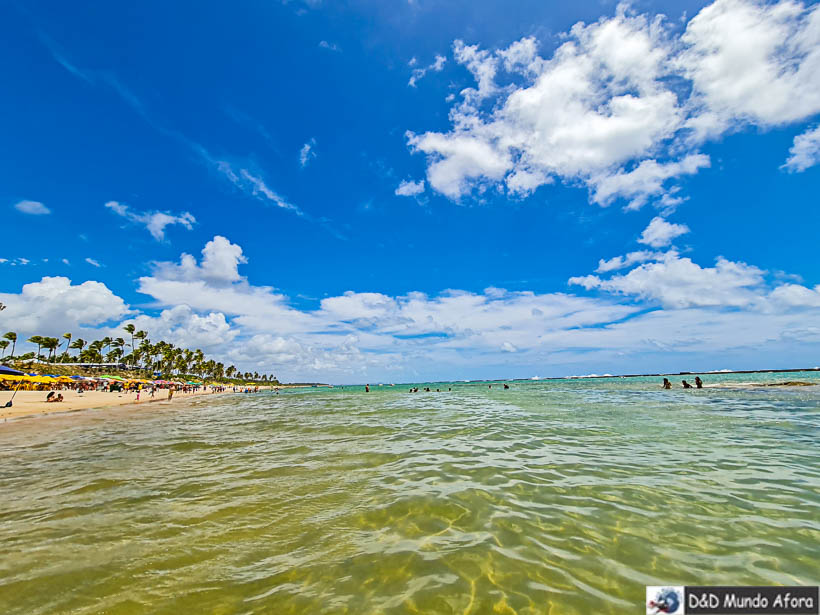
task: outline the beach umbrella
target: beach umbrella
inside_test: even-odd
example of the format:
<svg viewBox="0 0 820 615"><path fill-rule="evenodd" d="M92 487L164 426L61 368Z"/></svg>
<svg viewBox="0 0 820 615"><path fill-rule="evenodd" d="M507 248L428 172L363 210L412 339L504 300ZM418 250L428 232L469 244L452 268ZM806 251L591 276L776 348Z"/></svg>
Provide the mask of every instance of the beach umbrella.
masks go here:
<svg viewBox="0 0 820 615"><path fill-rule="evenodd" d="M0 374L0 380L7 381L21 381L25 380L25 376L20 376L8 374Z"/></svg>
<svg viewBox="0 0 820 615"><path fill-rule="evenodd" d="M24 372L19 371L3 365L0 365L0 374L7 375L12 375L19 376L24 375Z"/></svg>

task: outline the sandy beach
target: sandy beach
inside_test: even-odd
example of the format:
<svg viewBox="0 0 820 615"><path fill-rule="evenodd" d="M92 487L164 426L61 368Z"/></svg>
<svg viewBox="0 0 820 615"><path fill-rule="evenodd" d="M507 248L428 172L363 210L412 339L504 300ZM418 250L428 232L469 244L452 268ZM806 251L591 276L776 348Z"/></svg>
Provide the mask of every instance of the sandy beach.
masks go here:
<svg viewBox="0 0 820 615"><path fill-rule="evenodd" d="M126 405L130 404L140 405L168 401L168 390L158 390L153 398L144 391L140 394L140 402L136 401L136 392L115 392L87 391L81 395L72 390L60 391L64 398L64 402L50 403L44 402L49 391L18 391L15 397L11 408L0 408L0 421L53 413ZM213 393L209 390L201 390L195 393L183 393L177 390L173 396L172 402L182 399L188 399L192 397L218 395L233 392L228 390L224 393ZM11 399L12 391L1 391L0 396L0 406Z"/></svg>

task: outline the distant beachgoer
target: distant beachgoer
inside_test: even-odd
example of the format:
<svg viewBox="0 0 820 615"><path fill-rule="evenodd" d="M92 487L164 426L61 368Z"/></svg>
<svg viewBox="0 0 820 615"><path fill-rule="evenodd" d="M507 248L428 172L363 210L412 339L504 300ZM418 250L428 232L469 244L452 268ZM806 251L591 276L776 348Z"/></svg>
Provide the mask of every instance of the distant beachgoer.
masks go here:
<svg viewBox="0 0 820 615"><path fill-rule="evenodd" d="M686 380L682 380L682 385L684 389L689 389L693 388Z"/></svg>
<svg viewBox="0 0 820 615"><path fill-rule="evenodd" d="M452 389L448 387L448 392L451 392L452 390Z"/></svg>
<svg viewBox="0 0 820 615"><path fill-rule="evenodd" d="M169 388L168 391L168 395L167 400L170 401L171 401L174 393L174 389L173 388Z"/></svg>
<svg viewBox="0 0 820 615"><path fill-rule="evenodd" d="M671 389L671 382L667 379L669 378L663 378L663 385L662 385L664 389Z"/></svg>
<svg viewBox="0 0 820 615"><path fill-rule="evenodd" d="M696 388L701 389L703 388L703 383L700 377L696 376L695 381Z"/></svg>
<svg viewBox="0 0 820 615"><path fill-rule="evenodd" d="M505 390L510 388L508 384L505 383L503 386L503 387Z"/></svg>
<svg viewBox="0 0 820 615"><path fill-rule="evenodd" d="M492 387L491 383L489 386L488 384L488 388L491 389Z"/></svg>
<svg viewBox="0 0 820 615"><path fill-rule="evenodd" d="M440 389L436 389L436 392L440 392Z"/></svg>
<svg viewBox="0 0 820 615"><path fill-rule="evenodd" d="M60 402L64 401L62 394L58 394L56 398L52 401L58 402Z"/></svg>
<svg viewBox="0 0 820 615"><path fill-rule="evenodd" d="M370 392L370 389L369 384L366 384L365 388L365 392Z"/></svg>
<svg viewBox="0 0 820 615"><path fill-rule="evenodd" d="M50 403L51 402L56 401L56 392L52 391L48 393L46 400L46 402Z"/></svg>

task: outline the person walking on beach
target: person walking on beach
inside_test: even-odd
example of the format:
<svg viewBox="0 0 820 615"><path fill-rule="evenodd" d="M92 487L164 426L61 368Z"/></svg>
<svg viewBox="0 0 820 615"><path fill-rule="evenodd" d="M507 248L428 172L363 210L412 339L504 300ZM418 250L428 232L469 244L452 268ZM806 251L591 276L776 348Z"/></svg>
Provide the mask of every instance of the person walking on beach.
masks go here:
<svg viewBox="0 0 820 615"><path fill-rule="evenodd" d="M696 376L695 381L696 388L701 389L703 388L703 383L699 376Z"/></svg>
<svg viewBox="0 0 820 615"><path fill-rule="evenodd" d="M663 378L663 389L671 389L671 382L667 379L669 378Z"/></svg>

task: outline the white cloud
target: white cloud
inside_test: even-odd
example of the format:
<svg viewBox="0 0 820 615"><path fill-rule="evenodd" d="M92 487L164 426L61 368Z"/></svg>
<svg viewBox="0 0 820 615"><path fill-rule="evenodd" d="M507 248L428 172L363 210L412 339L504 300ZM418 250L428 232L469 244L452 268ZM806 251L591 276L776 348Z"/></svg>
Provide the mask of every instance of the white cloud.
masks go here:
<svg viewBox="0 0 820 615"><path fill-rule="evenodd" d="M402 180L396 189L394 194L401 196L415 196L424 192L425 186L424 180L415 181L409 180Z"/></svg>
<svg viewBox="0 0 820 615"><path fill-rule="evenodd" d="M789 151L790 155L783 166L787 170L795 172L800 172L820 163L820 124L817 127L795 137L792 146Z"/></svg>
<svg viewBox="0 0 820 615"><path fill-rule="evenodd" d="M689 23L681 38L684 48L676 59L681 74L691 81L693 93L688 102L695 109L688 124L698 135L717 135L730 128L735 121L765 126L773 126L802 120L820 111L820 6L806 7L801 3L788 0L767 4L745 0L718 0L700 11Z"/></svg>
<svg viewBox="0 0 820 615"><path fill-rule="evenodd" d="M329 42L325 40L321 40L318 45L321 48L326 49L330 51L336 52L340 52L342 50L335 44Z"/></svg>
<svg viewBox="0 0 820 615"><path fill-rule="evenodd" d="M152 274L138 279L139 291L151 297L158 312L134 314L99 281L72 286L68 278L47 278L24 287L21 294L0 294L0 300L8 306L9 326L21 332L54 335L69 331L91 337L119 332L122 325L131 321L155 339L165 339L183 347L200 347L217 360L295 380L394 381L442 378L528 376L537 364L541 373L560 374L720 367L749 360L750 347L776 365L811 360L820 341L820 288L775 282L779 278L749 264L719 259L713 267L703 267L675 253L635 252L599 263L599 273L640 264L623 275L576 277L570 282L603 292L602 296L582 296L565 293L510 292L497 287L478 292L448 290L435 295L414 292L393 296L375 292L349 292L325 298L314 308L300 309L271 287L252 285L240 272L246 260L242 248L219 235L206 244L199 259L184 253L177 262L154 263Z"/></svg>
<svg viewBox="0 0 820 615"><path fill-rule="evenodd" d="M431 71L436 72L440 72L443 68L446 61L446 57L437 54L433 62L429 65L425 67L420 67L414 69L408 83L409 87L416 87L416 83L425 76L427 72ZM408 64L411 67L417 65L417 60L414 56Z"/></svg>
<svg viewBox="0 0 820 615"><path fill-rule="evenodd" d="M711 306L732 307L745 307L759 305L764 295L764 271L746 263L730 261L721 257L717 259L715 267L701 267L688 258L682 257L670 250L659 262L645 263L622 275L617 275L605 280L593 275L570 278L569 283L582 286L588 289L597 288L608 292L626 295L657 302L665 307L679 308Z"/></svg>
<svg viewBox="0 0 820 615"><path fill-rule="evenodd" d="M271 202L278 207L292 211L298 215L304 215L302 211L295 205L291 203L270 188L261 176L255 175L245 168L241 168L235 169L233 165L229 162L224 160L218 161L208 158L213 162L217 170L239 189L261 200ZM207 153L202 155L207 157Z"/></svg>
<svg viewBox="0 0 820 615"><path fill-rule="evenodd" d="M165 212L153 211L155 212L134 212L125 204L114 201L108 201L104 206L118 215L128 220L133 223L144 225L151 235L158 241L164 240L165 236L165 228L170 225L179 224L190 231L196 221L193 215L187 212L176 215Z"/></svg>
<svg viewBox="0 0 820 615"><path fill-rule="evenodd" d="M104 284L90 280L74 286L67 277L43 277L40 281L25 284L19 294L0 293L0 302L6 304L7 309L3 311L3 326L8 330L17 331L20 338L34 334L56 336L68 331L97 326L122 317L128 313L128 307L122 299L114 294Z"/></svg>
<svg viewBox="0 0 820 615"><path fill-rule="evenodd" d="M816 286L813 290L797 284L784 284L773 290L770 297L775 303L788 307L811 307L820 308L820 285Z"/></svg>
<svg viewBox="0 0 820 615"><path fill-rule="evenodd" d="M635 251L622 256L617 256L607 260L600 259L596 272L599 273L604 273L629 267L635 264L645 262L651 260L659 260L663 258L664 253L645 251Z"/></svg>
<svg viewBox="0 0 820 615"><path fill-rule="evenodd" d="M83 260L89 264L95 267L100 268L102 265L96 260L89 257L87 257Z"/></svg>
<svg viewBox="0 0 820 615"><path fill-rule="evenodd" d="M517 195L527 195L540 186L559 179L571 185L587 185L592 201L604 205L623 198L635 209L651 201L669 210L682 200L675 180L709 166L709 158L697 151L704 141L750 124L765 127L803 121L820 110L820 5L809 8L789 0L766 6L747 0L717 0L692 19L681 34L664 19L635 14L621 5L615 15L590 24L577 23L550 57L540 57L535 39L526 37L500 50L484 50L457 40L453 46L455 60L470 72L477 86L463 89L450 112L452 127L448 132L407 133L410 149L427 154L430 187L453 199L492 187Z"/></svg>
<svg viewBox="0 0 820 615"><path fill-rule="evenodd" d="M310 160L316 157L316 153L312 150L314 149L316 142L313 138L304 144L300 150L299 156L300 166L304 168L308 164Z"/></svg>
<svg viewBox="0 0 820 615"><path fill-rule="evenodd" d="M708 156L701 154L690 154L679 161L659 163L655 160L644 160L632 170L627 172L620 170L591 177L592 201L602 205L607 205L617 198L629 199L628 209L638 209L646 203L649 198L661 196L667 192L663 183L670 179L697 173L700 168L709 167L710 163Z"/></svg>
<svg viewBox="0 0 820 615"><path fill-rule="evenodd" d="M155 273L159 279L166 280L193 281L202 280L211 284L222 285L237 282L242 280L237 269L239 265L247 262L241 247L230 242L227 238L217 235L205 245L202 251L203 256L201 264L197 264L193 256L183 253L179 265L171 263L157 263Z"/></svg>
<svg viewBox="0 0 820 615"><path fill-rule="evenodd" d="M651 221L638 240L638 242L657 248L667 246L677 237L690 232L687 225L670 223L660 217L655 217Z"/></svg>
<svg viewBox="0 0 820 615"><path fill-rule="evenodd" d="M20 212L32 215L46 215L51 213L51 210L42 203L36 201L24 200L18 202L13 206Z"/></svg>
<svg viewBox="0 0 820 615"><path fill-rule="evenodd" d="M179 305L166 310L162 310L158 316L154 317L143 314L123 322L117 328L121 330L125 324L134 324L137 329L147 331L152 339L165 341L180 347L191 349L197 348L218 351L233 340L239 333L238 329L234 328L228 323L224 314L217 312L212 312L200 315L195 312L187 305Z"/></svg>
<svg viewBox="0 0 820 615"><path fill-rule="evenodd" d="M62 261L61 262L66 265L70 265L70 263L68 259L64 258L60 260Z"/></svg>

